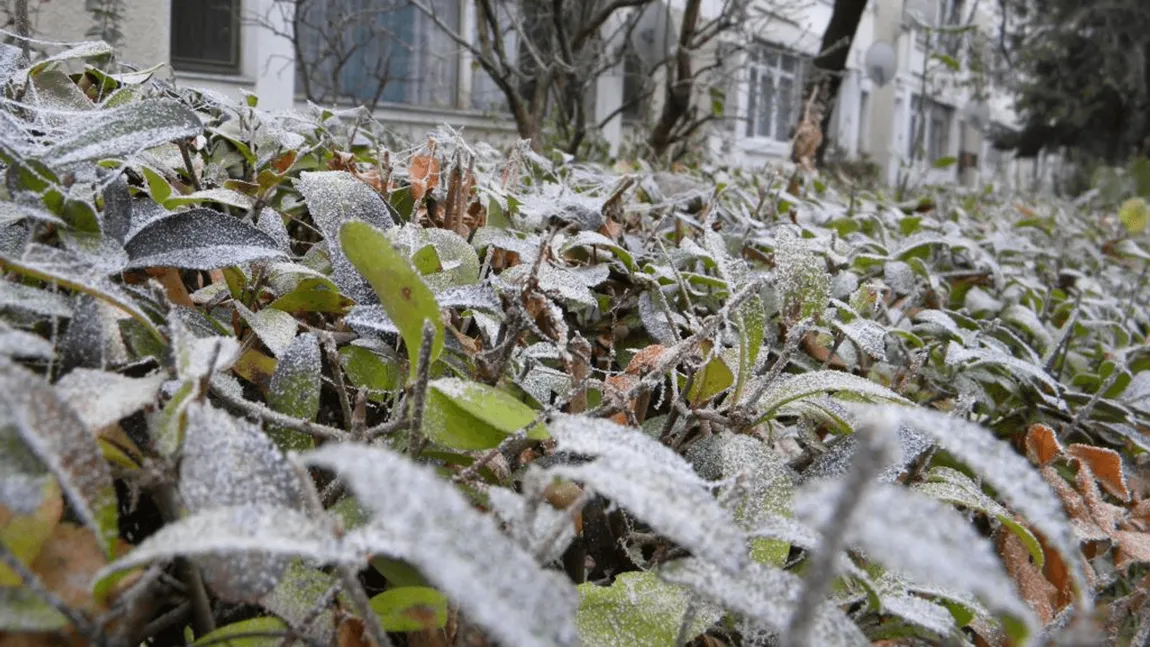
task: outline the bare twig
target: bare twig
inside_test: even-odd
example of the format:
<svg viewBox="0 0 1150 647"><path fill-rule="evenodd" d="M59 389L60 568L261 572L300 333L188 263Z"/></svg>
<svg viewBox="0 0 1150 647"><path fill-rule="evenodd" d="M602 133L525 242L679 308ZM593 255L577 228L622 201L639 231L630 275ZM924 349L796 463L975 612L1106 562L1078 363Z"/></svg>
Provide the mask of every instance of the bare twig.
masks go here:
<svg viewBox="0 0 1150 647"><path fill-rule="evenodd" d="M428 441L423 433L422 426L426 397L430 375L431 356L436 330L430 321L424 320L416 380L412 387L410 405L408 433L408 452L412 459L417 459Z"/></svg>
<svg viewBox="0 0 1150 647"><path fill-rule="evenodd" d="M259 403L253 402L229 393L226 388L221 388L214 384L211 389L212 393L226 404L269 423L304 433L332 440L346 441L351 437L346 431L325 425L292 417L275 411Z"/></svg>

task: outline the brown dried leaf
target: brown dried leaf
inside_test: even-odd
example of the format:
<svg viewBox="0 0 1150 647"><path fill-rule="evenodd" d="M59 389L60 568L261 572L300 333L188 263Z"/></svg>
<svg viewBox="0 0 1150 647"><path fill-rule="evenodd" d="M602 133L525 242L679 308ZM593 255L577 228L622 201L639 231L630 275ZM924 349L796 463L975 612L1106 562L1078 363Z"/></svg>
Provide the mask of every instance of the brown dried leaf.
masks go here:
<svg viewBox="0 0 1150 647"><path fill-rule="evenodd" d="M617 401L621 401L625 394L641 382L637 376L626 374L613 375L606 378L605 383L607 387L607 396ZM635 413L635 409L638 403L636 399L631 399L623 405L625 409L611 416L610 420L624 426L630 425L631 420Z"/></svg>
<svg viewBox="0 0 1150 647"><path fill-rule="evenodd" d="M176 304L192 308L196 307L191 298L190 294L183 282L178 269L172 268L149 268L145 271L160 282L169 300Z"/></svg>
<svg viewBox="0 0 1150 647"><path fill-rule="evenodd" d="M1030 554L1028 550L1016 534L1007 530L999 530L996 544L1008 573L1015 582L1023 598L1039 617L1044 625L1052 621L1056 614L1058 590L1031 561Z"/></svg>
<svg viewBox="0 0 1150 647"><path fill-rule="evenodd" d="M1058 441L1054 431L1048 426L1036 423L1029 426L1027 430L1026 441L1027 458L1039 466L1044 466L1056 458L1062 455L1063 449Z"/></svg>
<svg viewBox="0 0 1150 647"><path fill-rule="evenodd" d="M417 155L413 157L409 169L409 181L413 200L417 203L421 202L425 195L437 185L440 171L438 160L432 155Z"/></svg>
<svg viewBox="0 0 1150 647"><path fill-rule="evenodd" d="M652 344L638 351L633 355L624 372L629 375L643 375L655 369L667 348L658 344Z"/></svg>
<svg viewBox="0 0 1150 647"><path fill-rule="evenodd" d="M56 526L52 535L41 549L32 565L32 570L38 575L45 586L73 608L96 612L105 611L103 607L94 601L91 590L91 584L96 574L107 562L104 553L92 532L88 528L65 522Z"/></svg>
<svg viewBox="0 0 1150 647"><path fill-rule="evenodd" d="M1150 563L1150 533L1122 530L1114 533L1115 545L1115 566L1120 569L1124 569L1132 563Z"/></svg>
<svg viewBox="0 0 1150 647"><path fill-rule="evenodd" d="M1076 475L1076 485L1095 525L1105 534L1112 537L1118 526L1125 516L1125 509L1107 503L1103 498L1097 484L1095 476L1088 465L1084 463L1079 463L1079 469Z"/></svg>
<svg viewBox="0 0 1150 647"><path fill-rule="evenodd" d="M1120 499L1128 502L1132 499L1122 468L1122 460L1120 454L1108 448L1098 447L1082 444L1071 444L1065 450L1067 454L1076 458L1089 466L1090 471L1107 492Z"/></svg>

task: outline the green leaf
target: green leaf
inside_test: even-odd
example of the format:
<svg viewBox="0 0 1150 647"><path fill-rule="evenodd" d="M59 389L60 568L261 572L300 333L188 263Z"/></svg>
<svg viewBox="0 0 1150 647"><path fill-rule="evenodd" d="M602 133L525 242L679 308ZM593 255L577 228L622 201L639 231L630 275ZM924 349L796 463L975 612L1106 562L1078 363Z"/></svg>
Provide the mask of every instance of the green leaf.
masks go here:
<svg viewBox="0 0 1150 647"><path fill-rule="evenodd" d="M321 355L318 341L313 333L304 333L294 339L280 357L269 384L267 399L269 408L302 420L314 421L320 409L321 377ZM298 431L269 424L266 432L282 450L306 450L314 447L314 440L308 435Z"/></svg>
<svg viewBox="0 0 1150 647"><path fill-rule="evenodd" d="M932 164L933 169L945 169L950 167L957 163L957 158L952 156L937 158Z"/></svg>
<svg viewBox="0 0 1150 647"><path fill-rule="evenodd" d="M576 620L581 643L585 647L615 647L622 644L631 647L668 647L674 644L690 601L690 594L687 588L663 582L654 572L629 572L618 575L611 586L599 586L589 582L577 586L580 600ZM704 632L721 617L721 611L709 605L703 605L697 611L687 632L688 638L693 638Z"/></svg>
<svg viewBox="0 0 1150 647"><path fill-rule="evenodd" d="M68 619L34 592L26 587L1 587L0 592L0 632L8 633L57 631L70 625Z"/></svg>
<svg viewBox="0 0 1150 647"><path fill-rule="evenodd" d="M343 251L359 273L366 278L379 297L383 309L399 330L407 348L410 362L410 377L414 380L418 365L424 321L430 321L435 330L430 361L436 360L442 351L444 340L444 329L438 305L433 294L412 266L408 258L393 247L383 232L362 221L351 221L340 227L340 241Z"/></svg>
<svg viewBox="0 0 1150 647"><path fill-rule="evenodd" d="M1145 200L1140 198L1132 198L1123 203L1119 210L1119 218L1129 233L1134 234L1142 233L1146 229L1148 217L1150 219L1150 209Z"/></svg>
<svg viewBox="0 0 1150 647"><path fill-rule="evenodd" d="M448 601L446 597L434 588L409 586L390 589L371 598L371 608L379 618L385 630L391 632L408 632L442 628L446 625Z"/></svg>
<svg viewBox="0 0 1150 647"><path fill-rule="evenodd" d="M339 350L341 365L353 385L360 389L366 390L368 398L377 402L387 399L388 393L402 386L403 378L398 362L388 360L370 348L352 343Z"/></svg>
<svg viewBox="0 0 1150 647"><path fill-rule="evenodd" d="M957 58L941 52L931 52L931 58L940 61L952 71L957 72L961 70L961 65Z"/></svg>
<svg viewBox="0 0 1150 647"><path fill-rule="evenodd" d="M722 357L716 355L696 373L689 396L693 407L709 400L734 384L734 375Z"/></svg>
<svg viewBox="0 0 1150 647"><path fill-rule="evenodd" d="M211 645L223 647L275 647L281 644L290 631L288 625L278 618L272 617L258 617L233 623L217 629L196 640L192 647Z"/></svg>
<svg viewBox="0 0 1150 647"><path fill-rule="evenodd" d="M4 443L21 441L57 479L74 515L93 532L102 547L109 555L119 536L117 502L111 471L102 456L94 435L70 406L60 399L54 388L38 375L8 360L0 360L0 438Z"/></svg>
<svg viewBox="0 0 1150 647"><path fill-rule="evenodd" d="M431 382L428 388L422 432L433 441L454 449L467 450L489 449L497 446L509 435L529 425L528 438L547 439L549 435L542 423L531 424L538 417L538 413L509 394L496 388L477 382L470 382L455 378L442 378Z"/></svg>
<svg viewBox="0 0 1150 647"><path fill-rule="evenodd" d="M147 166L142 166L140 169L145 178L148 187L149 193L155 202L162 205L173 194L173 188L163 176L158 172Z"/></svg>

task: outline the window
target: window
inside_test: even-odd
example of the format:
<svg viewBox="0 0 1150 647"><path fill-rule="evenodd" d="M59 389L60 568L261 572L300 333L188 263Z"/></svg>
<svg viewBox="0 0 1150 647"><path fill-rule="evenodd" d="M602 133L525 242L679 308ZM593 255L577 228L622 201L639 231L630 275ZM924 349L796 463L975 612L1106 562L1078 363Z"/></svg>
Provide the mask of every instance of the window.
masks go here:
<svg viewBox="0 0 1150 647"><path fill-rule="evenodd" d="M172 0L171 11L171 59L173 67L181 70L238 74L240 66L240 0Z"/></svg>
<svg viewBox="0 0 1150 647"><path fill-rule="evenodd" d="M747 137L767 138L779 141L789 141L791 130L797 122L801 105L801 92L802 84L801 61L799 57L776 49L762 46L753 49L750 53L748 64L749 78L746 133Z"/></svg>
<svg viewBox="0 0 1150 647"><path fill-rule="evenodd" d="M869 92L864 90L860 92L860 101L858 117L858 133L857 150L860 155L869 152L869 125L870 119Z"/></svg>
<svg viewBox="0 0 1150 647"><path fill-rule="evenodd" d="M962 24L964 0L932 0L925 15L920 16L927 26L940 27L952 27ZM946 51L952 55L956 53L958 45L962 39L962 34L940 33L933 41L934 46ZM927 33L925 29L918 29L915 34L917 43L921 46L925 46Z"/></svg>
<svg viewBox="0 0 1150 647"><path fill-rule="evenodd" d="M954 108L930 99L926 100L926 114L924 115L921 97L917 95L912 100L911 130L909 138L908 155L913 159L918 159L924 151L927 161L932 161L951 155L950 134L955 112ZM921 142L916 142L921 124L925 124ZM919 150L915 150L916 143L920 144Z"/></svg>
<svg viewBox="0 0 1150 647"><path fill-rule="evenodd" d="M296 21L299 41L297 89L310 100L321 102L349 101L374 107L380 101L434 107L455 107L458 90L459 46L418 8L402 0L311 0L297 5ZM459 0L432 0L430 4L441 21L452 26L459 25Z"/></svg>

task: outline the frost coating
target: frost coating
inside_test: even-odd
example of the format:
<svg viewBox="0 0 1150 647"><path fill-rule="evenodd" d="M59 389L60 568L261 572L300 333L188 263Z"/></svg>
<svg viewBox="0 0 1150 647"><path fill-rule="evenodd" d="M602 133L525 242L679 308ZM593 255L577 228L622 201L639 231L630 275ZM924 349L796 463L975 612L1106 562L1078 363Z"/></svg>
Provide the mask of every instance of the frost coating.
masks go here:
<svg viewBox="0 0 1150 647"><path fill-rule="evenodd" d="M94 532L102 548L107 552L118 535L116 497L111 473L92 435L74 411L60 400L53 388L37 375L5 359L0 359L0 420L15 428L23 442L55 476L77 517Z"/></svg>
<svg viewBox="0 0 1150 647"><path fill-rule="evenodd" d="M349 443L325 446L301 456L304 463L339 471L363 505L373 511L373 521L346 534L345 543L362 554L384 554L413 563L427 579L451 597L471 619L508 645L571 645L576 641L574 618L577 604L575 590L561 573L540 570L530 554L498 530L492 518L477 512L460 492L437 476L433 469L416 464L388 450Z"/></svg>
<svg viewBox="0 0 1150 647"><path fill-rule="evenodd" d="M395 223L385 202L366 185L346 171L323 171L319 172L302 172L294 184L304 198L311 216L329 245L333 273L332 278L341 291L361 303L374 300L376 296L365 279L360 276L346 256L338 243L342 224L352 220L362 220L383 231L392 227Z"/></svg>
<svg viewBox="0 0 1150 647"><path fill-rule="evenodd" d="M583 482L590 488L617 503L672 540L727 572L736 572L749 561L745 534L736 526L731 514L700 484L682 478L675 471L637 454L602 455L595 462L579 465L558 465L547 469L547 475Z"/></svg>
<svg viewBox="0 0 1150 647"><path fill-rule="evenodd" d="M759 403L760 415L766 417L782 406L796 400L824 392L844 391L874 399L906 403L910 402L886 387L864 378L838 371L826 370L799 374L777 384L765 393Z"/></svg>
<svg viewBox="0 0 1150 647"><path fill-rule="evenodd" d="M606 420L574 415L561 414L554 416L547 426L550 434L557 441L560 451L597 456L618 456L624 453L667 470L689 482L704 483L685 459L673 450L639 431Z"/></svg>
<svg viewBox="0 0 1150 647"><path fill-rule="evenodd" d="M273 355L278 358L286 352L296 335L299 324L291 314L272 308L266 308L254 313L237 300L234 304L237 311Z"/></svg>
<svg viewBox="0 0 1150 647"><path fill-rule="evenodd" d="M699 559L686 559L669 565L660 571L660 577L666 581L686 586L716 603L741 615L755 625L772 632L782 632L787 626L801 595L803 584L798 576L752 562L736 574L728 576ZM850 619L830 602L821 605L812 635L812 644L822 647L866 647L871 643Z"/></svg>
<svg viewBox="0 0 1150 647"><path fill-rule="evenodd" d="M130 259L128 269L152 267L174 267L184 269L210 270L284 255L273 238L257 228L232 216L208 208L198 208L162 216L152 220L124 244Z"/></svg>
<svg viewBox="0 0 1150 647"><path fill-rule="evenodd" d="M522 496L509 489L492 486L487 493L494 515L507 525L511 537L532 554L539 555L541 563L547 563L560 558L575 536L575 527L569 514L555 509L547 503L538 501L534 502L535 510L529 510L529 502Z"/></svg>
<svg viewBox="0 0 1150 647"><path fill-rule="evenodd" d="M55 387L59 396L74 409L90 430L95 431L111 425L145 407L155 405L159 388L168 377L160 372L144 378L132 378L105 371L77 368L58 380Z"/></svg>
<svg viewBox="0 0 1150 647"><path fill-rule="evenodd" d="M979 473L1015 509L1024 514L1031 523L1061 555L1068 564L1078 592L1080 604L1087 608L1093 607L1078 547L1061 502L1050 487L1025 459L983 427L942 414L915 407L881 406L860 407L860 418L871 425L907 425L927 435L942 448Z"/></svg>
<svg viewBox="0 0 1150 647"><path fill-rule="evenodd" d="M265 434L253 424L233 418L225 412L205 403L196 402L188 405L179 486L185 506L193 512L220 507L250 504L289 507L297 506L300 495L298 480L284 457ZM208 559L200 560L205 580L219 596L234 600L253 600L271 591L288 565L286 560L257 553L245 553L222 560Z"/></svg>
<svg viewBox="0 0 1150 647"><path fill-rule="evenodd" d="M916 492L894 485L872 484L853 512L847 542L857 542L869 556L917 579L946 585L975 594L992 608L1033 622L1028 609L1015 593L1013 583L1005 571L992 546L954 509ZM794 511L797 517L812 527L824 527L842 493L842 485L835 482L815 482L796 493Z"/></svg>
<svg viewBox="0 0 1150 647"><path fill-rule="evenodd" d="M203 510L166 525L145 540L124 557L103 568L94 579L98 582L110 574L158 561L165 561L178 557L192 557L226 559L230 556L255 553L285 561L293 557L302 557L321 564L358 564L358 556L343 549L333 535L310 516L295 509L261 504L244 504Z"/></svg>
<svg viewBox="0 0 1150 647"><path fill-rule="evenodd" d="M42 159L49 159L55 166L63 166L82 161L123 156L178 139L194 137L202 132L202 125L198 116L180 102L170 99L143 99L117 109L104 109L86 114L82 121L83 127L74 133L59 140L42 154Z"/></svg>

